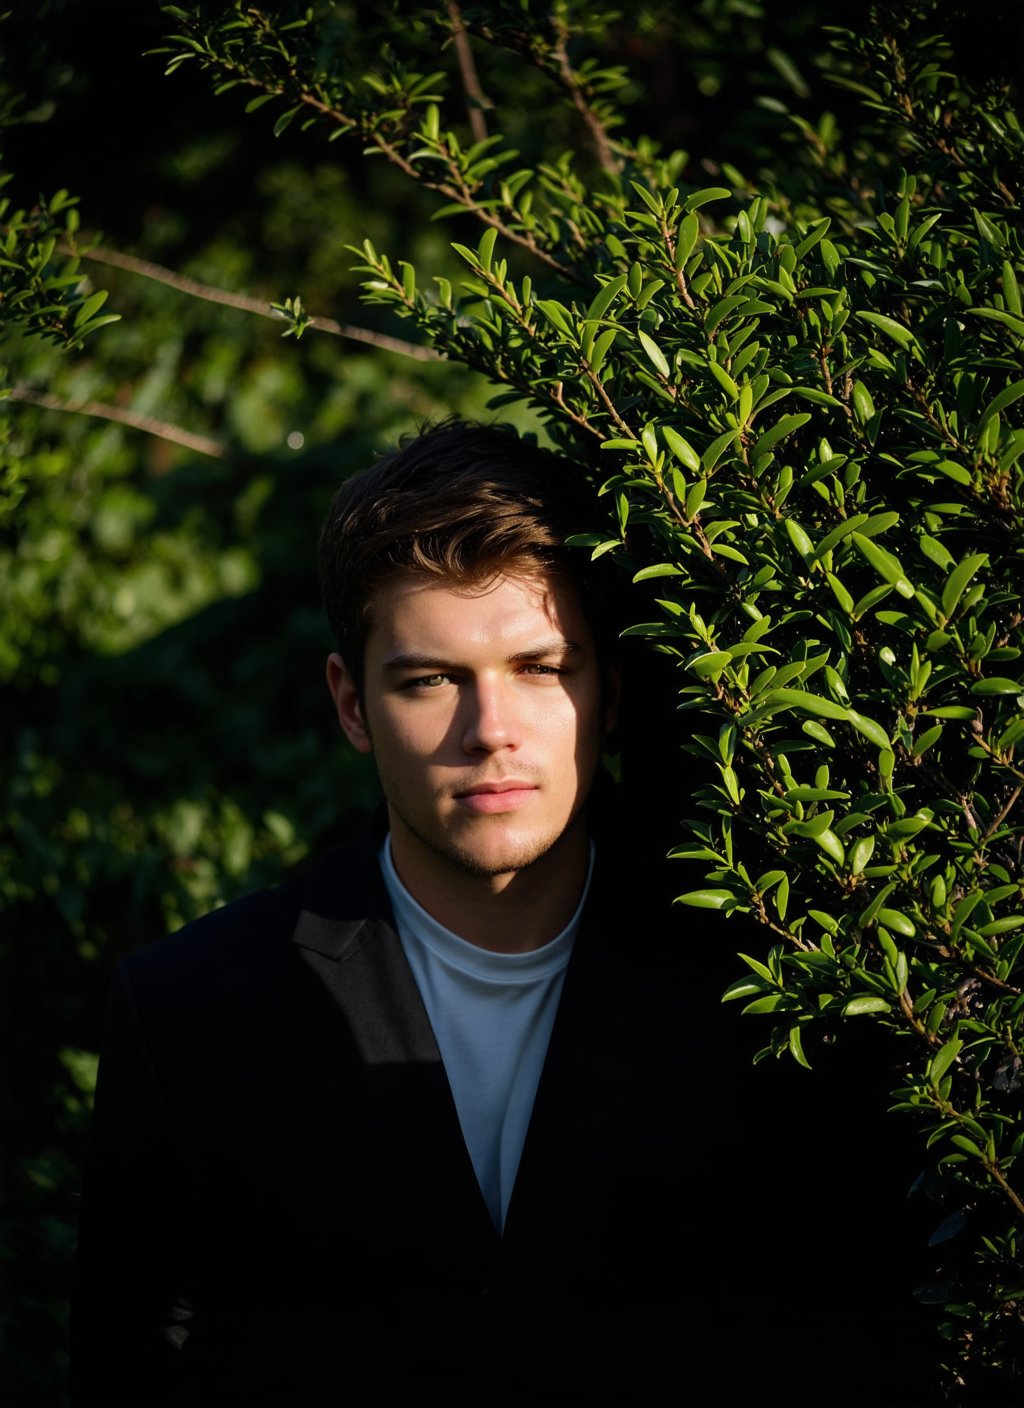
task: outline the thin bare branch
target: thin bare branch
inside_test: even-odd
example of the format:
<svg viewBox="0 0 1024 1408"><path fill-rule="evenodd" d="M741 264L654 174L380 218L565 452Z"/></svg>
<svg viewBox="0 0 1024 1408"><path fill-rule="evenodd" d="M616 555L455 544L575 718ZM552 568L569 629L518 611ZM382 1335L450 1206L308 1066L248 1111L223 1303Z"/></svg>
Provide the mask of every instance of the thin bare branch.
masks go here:
<svg viewBox="0 0 1024 1408"><path fill-rule="evenodd" d="M455 0L448 0L447 9L451 23L453 39L463 87L467 98L467 112L471 130L475 142L484 141L488 135L486 121L483 109L491 106L482 89L460 7Z"/></svg>
<svg viewBox="0 0 1024 1408"><path fill-rule="evenodd" d="M95 247L89 249L65 249L80 258L121 269L164 284L190 296L278 321L282 318L269 303L246 294L237 293L197 281L150 261L110 249ZM332 319L312 316L306 326L316 330L390 351L420 361L438 360L439 354L432 348L359 327L342 324Z"/></svg>
<svg viewBox="0 0 1024 1408"><path fill-rule="evenodd" d="M215 458L223 458L227 452L227 446L218 440L191 432L171 423L127 409L91 400L72 400L59 397L51 393L38 392L24 385L16 385L8 394L7 399L32 404L48 410L81 414L118 423L171 442L196 453Z"/></svg>

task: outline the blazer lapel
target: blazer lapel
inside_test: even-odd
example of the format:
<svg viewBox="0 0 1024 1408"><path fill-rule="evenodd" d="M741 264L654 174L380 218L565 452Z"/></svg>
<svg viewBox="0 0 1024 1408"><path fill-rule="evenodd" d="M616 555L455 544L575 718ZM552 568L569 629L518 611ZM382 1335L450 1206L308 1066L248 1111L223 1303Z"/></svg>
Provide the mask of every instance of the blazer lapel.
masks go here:
<svg viewBox="0 0 1024 1408"><path fill-rule="evenodd" d="M643 1068L653 1018L650 982L607 952L596 931L597 901L588 905L588 919L574 949L539 1085L505 1228L506 1241L549 1226L556 1207L565 1235L572 1235L564 1220L585 1220L600 1214L602 1195L608 1191L607 1175L629 1116L632 1095ZM620 942L626 937L617 925L610 926Z"/></svg>
<svg viewBox="0 0 1024 1408"><path fill-rule="evenodd" d="M335 854L311 879L292 938L300 961L293 968L289 1001L299 1039L309 1044L346 1129L346 1157L360 1164L371 1181L407 1206L416 1205L426 1220L448 1220L448 1227L493 1240L495 1234L468 1155L452 1094L430 1022L395 928L375 853L369 847Z"/></svg>

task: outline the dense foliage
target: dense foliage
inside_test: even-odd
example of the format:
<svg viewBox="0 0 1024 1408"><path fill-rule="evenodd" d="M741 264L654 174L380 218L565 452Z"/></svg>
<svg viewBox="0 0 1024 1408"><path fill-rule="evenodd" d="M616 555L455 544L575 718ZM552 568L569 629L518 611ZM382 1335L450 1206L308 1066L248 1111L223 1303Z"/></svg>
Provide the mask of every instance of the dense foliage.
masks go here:
<svg viewBox="0 0 1024 1408"><path fill-rule="evenodd" d="M678 668L678 743L699 758L703 783L677 841L685 913L749 913L767 940L726 995L773 1019L766 1051L817 1064L822 1046L873 1026L903 1052L896 1106L914 1118L930 1149L921 1182L935 1200L934 1275L918 1294L943 1309L951 1383L998 1396L1021 1363L1024 941L1020 856L1022 397L1021 130L1000 47L959 4L876 6L826 35L819 6L793 6L770 24L755 0L645 6L625 18L564 0L547 10L503 0L486 5L282 6L164 6L100 80L73 66L89 21L49 58L34 36L14 45L30 94L5 99L8 146L25 160L53 73L70 108L108 87L125 170L73 197L75 169L30 170L2 213L1 312L9 402L0 449L0 673L13 705L0 720L0 902L7 983L9 1174L22 1206L0 1241L20 1288L6 1330L18 1401L51 1402L59 1391L59 1320L105 974L117 955L345 833L373 796L370 779L339 749L311 690L325 642L311 577L311 533L339 473L423 415L492 406L590 466L609 531L579 550L609 555L635 583L635 633ZM176 73L159 93L138 52L148 46ZM75 6L51 0L62 26Z"/></svg>

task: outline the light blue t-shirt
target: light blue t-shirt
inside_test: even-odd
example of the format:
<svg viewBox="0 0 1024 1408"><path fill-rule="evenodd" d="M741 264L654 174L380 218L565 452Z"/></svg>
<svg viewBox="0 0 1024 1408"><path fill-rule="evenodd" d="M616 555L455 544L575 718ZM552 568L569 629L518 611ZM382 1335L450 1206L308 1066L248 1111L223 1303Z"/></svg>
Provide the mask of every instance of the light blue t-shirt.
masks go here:
<svg viewBox="0 0 1024 1408"><path fill-rule="evenodd" d="M563 984L593 870L593 847L581 901L567 928L547 944L530 952L510 954L491 952L465 940L445 928L420 905L402 883L394 866L388 837L379 856L402 944L433 1029L477 1179L496 1229L503 1228Z"/></svg>

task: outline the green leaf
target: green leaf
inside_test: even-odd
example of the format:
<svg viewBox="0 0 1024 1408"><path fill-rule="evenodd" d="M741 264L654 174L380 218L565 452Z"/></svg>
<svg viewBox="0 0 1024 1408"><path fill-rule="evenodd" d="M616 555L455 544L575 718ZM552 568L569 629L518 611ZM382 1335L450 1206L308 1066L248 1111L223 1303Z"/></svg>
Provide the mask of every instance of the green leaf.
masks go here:
<svg viewBox="0 0 1024 1408"><path fill-rule="evenodd" d="M800 1027L795 1025L789 1029L788 1040L789 1049L795 1060L807 1069L811 1069L811 1065L804 1052Z"/></svg>
<svg viewBox="0 0 1024 1408"><path fill-rule="evenodd" d="M1019 335L1024 335L1024 317L1001 310L989 308L970 308L967 312L983 318L1003 324Z"/></svg>
<svg viewBox="0 0 1024 1408"><path fill-rule="evenodd" d="M680 222L676 243L675 264L677 268L681 268L689 257L695 246L699 232L699 218L695 213L689 213Z"/></svg>
<svg viewBox="0 0 1024 1408"><path fill-rule="evenodd" d="M979 421L976 432L979 438L984 433L993 417L999 415L1010 405L1024 395L1024 379L1011 384L996 395L986 408Z"/></svg>
<svg viewBox="0 0 1024 1408"><path fill-rule="evenodd" d="M980 926L977 931L983 938L995 936L1018 929L1024 925L1024 915L1013 915L994 920L987 924Z"/></svg>
<svg viewBox="0 0 1024 1408"><path fill-rule="evenodd" d="M672 563L662 563L649 566L640 570L633 576L632 581L636 583L654 578L675 575L681 575L682 569Z"/></svg>
<svg viewBox="0 0 1024 1408"><path fill-rule="evenodd" d="M908 599L914 596L914 587L907 578L902 566L896 557L880 547L869 538L858 532L852 534L854 543L863 556L875 570L901 594Z"/></svg>
<svg viewBox="0 0 1024 1408"><path fill-rule="evenodd" d="M536 305L548 321L558 330L571 336L575 336L571 314L565 306L553 299L536 299ZM462 246L452 246L462 253ZM475 254L470 253L470 259L475 261Z"/></svg>
<svg viewBox="0 0 1024 1408"><path fill-rule="evenodd" d="M950 1038L930 1060L928 1070L929 1079L933 1085L937 1085L958 1056L963 1044L962 1040L958 1035Z"/></svg>
<svg viewBox="0 0 1024 1408"><path fill-rule="evenodd" d="M782 704L801 709L817 716L848 722L850 710L829 700L806 691L784 688L768 691L762 700L763 704Z"/></svg>
<svg viewBox="0 0 1024 1408"><path fill-rule="evenodd" d="M701 678L717 679L725 667L732 663L732 656L726 652L715 652L711 651L701 655L688 662L686 668L691 670Z"/></svg>
<svg viewBox="0 0 1024 1408"><path fill-rule="evenodd" d="M758 996L764 992L764 983L752 977L742 977L729 985L722 995L721 1001L724 1002L742 998Z"/></svg>
<svg viewBox="0 0 1024 1408"><path fill-rule="evenodd" d="M988 564L988 554L974 554L968 556L954 568L947 578L942 591L941 602L942 612L947 619L951 618L964 591L971 579L981 566Z"/></svg>
<svg viewBox="0 0 1024 1408"><path fill-rule="evenodd" d="M902 324L892 318L882 314L866 311L857 311L854 315L868 322L883 332L901 347L905 349L917 346L917 342L912 332Z"/></svg>
<svg viewBox="0 0 1024 1408"><path fill-rule="evenodd" d="M784 528L791 543L799 555L808 561L813 561L814 555L814 545L804 529L795 519L787 517L784 521Z"/></svg>
<svg viewBox="0 0 1024 1408"><path fill-rule="evenodd" d="M813 719L803 721L800 730L823 746L833 749L836 745L836 741L824 726Z"/></svg>
<svg viewBox="0 0 1024 1408"><path fill-rule="evenodd" d="M701 466L700 458L695 450L683 436L672 427L666 425L661 427L663 437L671 452L679 462L692 471L697 473Z"/></svg>
<svg viewBox="0 0 1024 1408"><path fill-rule="evenodd" d="M868 521L868 515L863 513L854 515L828 533L819 543L813 554L814 561L819 559L829 552L842 540Z"/></svg>
<svg viewBox="0 0 1024 1408"><path fill-rule="evenodd" d="M998 248L1003 248L1006 242L1005 238L999 230L981 211L974 209L972 213L980 236L989 243Z"/></svg>
<svg viewBox="0 0 1024 1408"><path fill-rule="evenodd" d="M830 828L826 827L813 838L820 848L839 866L845 865L845 849L840 839Z"/></svg>
<svg viewBox="0 0 1024 1408"><path fill-rule="evenodd" d="M842 1010L842 1016L848 1017L892 1011L891 1004L880 996L860 996L852 999L845 1004Z"/></svg>
<svg viewBox="0 0 1024 1408"><path fill-rule="evenodd" d="M600 320L604 315L625 286L627 279L627 275L623 274L610 279L600 290L591 302L586 314L587 320Z"/></svg>
<svg viewBox="0 0 1024 1408"><path fill-rule="evenodd" d="M480 265L486 272L490 273L492 262L493 252L498 232L495 227L491 227L484 232L479 242L477 252L477 258Z"/></svg>
<svg viewBox="0 0 1024 1408"><path fill-rule="evenodd" d="M719 385L733 401L739 401L739 389L737 383L719 363L713 360L707 363L710 372Z"/></svg>
<svg viewBox="0 0 1024 1408"><path fill-rule="evenodd" d="M99 290L85 299L76 312L74 323L75 329L81 329L93 316L105 302L108 297L108 290Z"/></svg>
<svg viewBox="0 0 1024 1408"><path fill-rule="evenodd" d="M982 1148L974 1141L962 1134L952 1134L950 1142L957 1147L964 1150L973 1155L984 1158L984 1154Z"/></svg>
<svg viewBox="0 0 1024 1408"><path fill-rule="evenodd" d="M601 333L596 340L590 359L590 366L595 373L600 371L609 350L619 334L619 328L610 328Z"/></svg>
<svg viewBox="0 0 1024 1408"><path fill-rule="evenodd" d="M731 891L720 889L700 889L676 897L674 903L705 909L720 909L735 901L735 897Z"/></svg>
<svg viewBox="0 0 1024 1408"><path fill-rule="evenodd" d="M852 709L848 709L846 713L846 718L859 733L880 749L892 750L892 743L885 731L878 723Z"/></svg>
<svg viewBox="0 0 1024 1408"><path fill-rule="evenodd" d="M982 696L1013 695L1024 693L1024 684L1008 678L994 676L978 680L971 687L970 693Z"/></svg>
<svg viewBox="0 0 1024 1408"><path fill-rule="evenodd" d="M885 907L881 907L878 912L877 918L879 922L894 932L904 937L913 937L916 931L913 922L902 912Z"/></svg>
<svg viewBox="0 0 1024 1408"><path fill-rule="evenodd" d="M301 105L296 105L291 108L279 116L276 120L273 126L273 135L278 138L288 127L296 115L301 109Z"/></svg>
<svg viewBox="0 0 1024 1408"><path fill-rule="evenodd" d="M900 520L900 513L893 511L872 514L858 530L865 538L872 538L878 536L898 524Z"/></svg>
<svg viewBox="0 0 1024 1408"><path fill-rule="evenodd" d="M710 202L729 198L733 194L728 188L720 187L709 187L694 192L684 201L683 208L686 212L691 212Z"/></svg>
<svg viewBox="0 0 1024 1408"><path fill-rule="evenodd" d="M670 366L662 351L651 337L641 330L637 332L639 340L652 364L666 379L670 374Z"/></svg>
<svg viewBox="0 0 1024 1408"><path fill-rule="evenodd" d="M751 452L751 458L755 460L770 452L780 440L791 434L809 421L811 417L809 413L797 413L784 416L773 426L758 438Z"/></svg>
<svg viewBox="0 0 1024 1408"><path fill-rule="evenodd" d="M818 243L830 229L831 219L827 217L813 223L808 232L797 245L795 251L797 262L801 261Z"/></svg>
<svg viewBox="0 0 1024 1408"><path fill-rule="evenodd" d="M739 432L730 430L717 437L706 449L702 458L702 466L710 473L715 467L727 449L734 444Z"/></svg>
<svg viewBox="0 0 1024 1408"><path fill-rule="evenodd" d="M855 875L861 874L871 858L876 844L875 837L869 835L858 839L850 849L848 855L850 872Z"/></svg>

